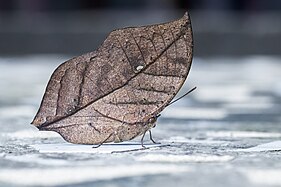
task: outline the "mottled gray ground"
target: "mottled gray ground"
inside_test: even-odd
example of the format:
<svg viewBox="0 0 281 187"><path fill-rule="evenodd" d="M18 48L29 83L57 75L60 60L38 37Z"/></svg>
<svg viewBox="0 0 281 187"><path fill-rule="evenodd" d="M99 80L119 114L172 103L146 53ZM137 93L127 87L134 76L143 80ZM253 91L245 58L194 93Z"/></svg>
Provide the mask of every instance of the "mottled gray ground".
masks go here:
<svg viewBox="0 0 281 187"><path fill-rule="evenodd" d="M153 132L155 139L163 145L154 147L149 145L150 149L121 153L109 153L113 151L140 148L139 139L127 144L105 145L98 149L93 149L88 146L66 144L56 133L44 132L38 132L36 128L29 124L36 112L49 77L56 66L67 58L60 56L29 56L17 58L0 58L0 186L101 186L105 187L126 186L159 186L163 187L178 186L281 186L281 65L279 57L257 57L237 58L195 59L189 78L180 94L184 93L193 86L197 86L198 90L165 110Z"/></svg>

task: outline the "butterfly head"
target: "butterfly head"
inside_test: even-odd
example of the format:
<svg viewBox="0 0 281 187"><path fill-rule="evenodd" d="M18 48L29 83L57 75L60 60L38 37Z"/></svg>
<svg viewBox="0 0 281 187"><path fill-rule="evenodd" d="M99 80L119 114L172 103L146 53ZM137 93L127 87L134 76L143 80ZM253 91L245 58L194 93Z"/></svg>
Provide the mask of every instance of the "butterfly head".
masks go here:
<svg viewBox="0 0 281 187"><path fill-rule="evenodd" d="M156 126L156 122L159 116L160 118L161 114L156 114L158 115L153 116L150 118L148 120L147 124L152 128L154 128Z"/></svg>

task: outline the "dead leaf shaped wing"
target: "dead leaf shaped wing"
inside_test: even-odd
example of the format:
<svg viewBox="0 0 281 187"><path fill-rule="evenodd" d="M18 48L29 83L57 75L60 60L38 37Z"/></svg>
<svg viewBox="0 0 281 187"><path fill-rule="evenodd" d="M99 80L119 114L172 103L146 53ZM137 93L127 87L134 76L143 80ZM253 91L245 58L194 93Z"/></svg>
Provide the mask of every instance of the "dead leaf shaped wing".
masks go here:
<svg viewBox="0 0 281 187"><path fill-rule="evenodd" d="M72 59L60 65L55 71L51 77L48 84L38 112L32 123L42 130L53 130L60 133L67 141L78 143L91 143L100 142L104 137L103 133L114 132L114 126L119 127L125 124L135 125L145 122L150 118L160 113L165 107L174 97L183 84L187 76L191 66L193 49L193 41L190 20L187 12L183 18L176 21L163 24L139 27L125 28L112 31L97 51L92 52ZM83 140L83 136L95 136L95 140ZM136 137L140 132L134 132ZM113 139L111 141L117 141Z"/></svg>

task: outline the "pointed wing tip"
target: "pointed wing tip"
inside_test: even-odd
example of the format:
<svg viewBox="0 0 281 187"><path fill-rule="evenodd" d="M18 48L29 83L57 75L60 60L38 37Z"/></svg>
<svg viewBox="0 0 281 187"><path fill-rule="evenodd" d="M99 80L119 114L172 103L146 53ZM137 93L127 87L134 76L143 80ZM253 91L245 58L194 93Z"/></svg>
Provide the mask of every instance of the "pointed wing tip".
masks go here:
<svg viewBox="0 0 281 187"><path fill-rule="evenodd" d="M32 125L36 126L36 125L34 118L30 123Z"/></svg>
<svg viewBox="0 0 281 187"><path fill-rule="evenodd" d="M37 119L39 118L34 118L30 124L33 125L38 128L42 123L41 124L40 120Z"/></svg>
<svg viewBox="0 0 281 187"><path fill-rule="evenodd" d="M34 126L40 131L44 130L44 127L42 127L42 124L37 124L32 121L31 124L32 125Z"/></svg>
<svg viewBox="0 0 281 187"><path fill-rule="evenodd" d="M41 124L36 123L36 121L34 119L30 124L34 126L40 131L43 130L41 128Z"/></svg>
<svg viewBox="0 0 281 187"><path fill-rule="evenodd" d="M182 18L182 19L186 21L190 21L190 16L188 11L187 10Z"/></svg>

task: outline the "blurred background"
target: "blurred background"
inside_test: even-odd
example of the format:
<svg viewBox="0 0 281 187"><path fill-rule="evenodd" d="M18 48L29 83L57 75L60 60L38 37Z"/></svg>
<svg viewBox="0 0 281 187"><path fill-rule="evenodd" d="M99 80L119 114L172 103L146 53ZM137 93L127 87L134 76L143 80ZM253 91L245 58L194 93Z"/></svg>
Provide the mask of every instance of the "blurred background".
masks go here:
<svg viewBox="0 0 281 187"><path fill-rule="evenodd" d="M198 187L213 186L224 187L241 186L272 187L281 186L281 115L281 0L68 0L0 0L0 186L77 186L130 187L159 186L163 187L178 186L191 186ZM167 108L162 113L153 132L154 139L162 143L159 148L120 154L97 154L101 150L130 149L130 144L103 145L93 153L91 146L85 151L83 146L67 144L58 134L50 132L41 132L30 124L39 107L47 83L51 74L58 65L74 56L83 54L95 50L113 29L131 26L138 26L166 22L181 18L187 10L191 15L194 37L194 59L188 79L178 94L182 95L194 86L199 87L196 91ZM140 138L130 142L138 146Z"/></svg>
<svg viewBox="0 0 281 187"><path fill-rule="evenodd" d="M281 0L133 0L58 0L0 0L0 55L4 56L34 54L61 54L78 55L96 49L110 31L116 28L130 26L136 26L170 21L180 17L188 10L192 17L195 41L195 56L257 55L281 55L280 45L281 39Z"/></svg>

